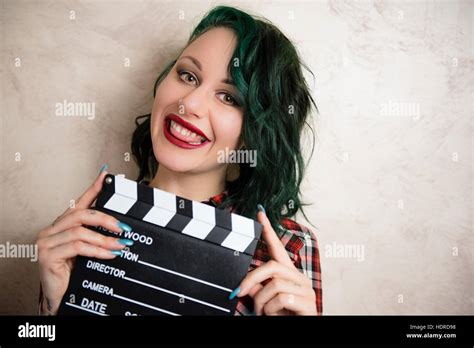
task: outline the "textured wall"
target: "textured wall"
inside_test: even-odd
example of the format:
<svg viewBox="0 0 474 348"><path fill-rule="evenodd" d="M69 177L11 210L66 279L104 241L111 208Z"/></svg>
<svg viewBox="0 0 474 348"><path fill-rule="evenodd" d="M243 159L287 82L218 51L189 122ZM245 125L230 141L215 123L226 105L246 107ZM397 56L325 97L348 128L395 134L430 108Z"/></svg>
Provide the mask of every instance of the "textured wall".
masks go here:
<svg viewBox="0 0 474 348"><path fill-rule="evenodd" d="M316 75L316 80L309 79L320 113L315 119L317 145L304 184L304 197L314 204L306 209L319 241L323 276L324 310L326 314L473 314L472 277L473 223L472 185L473 39L473 1L359 2L337 1L253 1L249 2L224 2L267 16L295 41L306 62ZM192 28L211 6L211 2L127 1L23 1L1 0L1 28L1 199L0 244L32 244L39 229L52 222L94 179L101 164L108 161L112 172L135 178L136 167L126 159L135 116L149 112L152 104L152 85L158 73L186 40ZM0 314L27 314L35 312L38 286L37 264L26 258L0 258ZM94 117L68 117L56 115L56 102L95 102Z"/></svg>

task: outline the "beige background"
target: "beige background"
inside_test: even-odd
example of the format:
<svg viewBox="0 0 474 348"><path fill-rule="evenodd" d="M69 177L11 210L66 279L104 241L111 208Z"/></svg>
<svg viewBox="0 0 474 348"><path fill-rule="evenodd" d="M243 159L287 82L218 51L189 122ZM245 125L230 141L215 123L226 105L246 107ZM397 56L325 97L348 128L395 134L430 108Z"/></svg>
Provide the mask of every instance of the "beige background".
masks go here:
<svg viewBox="0 0 474 348"><path fill-rule="evenodd" d="M316 119L317 148L309 167L303 189L306 199L314 204L307 211L319 241L323 274L324 314L473 314L473 223L472 130L473 94L473 1L358 2L338 1L251 1L247 2L226 2L265 16L278 25L297 45L304 58L316 75L316 82L308 80L321 113ZM0 243L33 243L38 230L52 222L94 179L101 164L108 161L111 171L134 179L137 171L133 162L127 160L134 117L150 111L152 102L152 86L159 72L185 42L192 28L215 2L195 1L25 1L1 0L1 200ZM0 314L35 314L38 286L37 265L28 259L0 259ZM55 104L63 101L96 103L96 118L55 116ZM329 257L334 245L364 247L363 260Z"/></svg>

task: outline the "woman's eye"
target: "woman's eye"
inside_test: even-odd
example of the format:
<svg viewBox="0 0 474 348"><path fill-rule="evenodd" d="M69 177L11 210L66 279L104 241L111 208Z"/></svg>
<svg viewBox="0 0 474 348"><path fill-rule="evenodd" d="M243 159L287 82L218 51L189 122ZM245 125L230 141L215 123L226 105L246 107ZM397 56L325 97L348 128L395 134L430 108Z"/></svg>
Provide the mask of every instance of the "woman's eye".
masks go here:
<svg viewBox="0 0 474 348"><path fill-rule="evenodd" d="M191 73L187 71L183 70L179 70L178 73L179 77L183 82L194 85L197 85L198 81L196 77ZM227 93L219 93L224 96L222 97L224 98L220 98L225 104L233 106L239 106L239 104L236 100L231 94Z"/></svg>
<svg viewBox="0 0 474 348"><path fill-rule="evenodd" d="M239 105L235 99L235 98L230 95L231 94L226 93L222 93L222 95L225 97L221 98L223 101L223 102L229 105L236 106L238 106Z"/></svg>
<svg viewBox="0 0 474 348"><path fill-rule="evenodd" d="M180 71L178 71L178 76L179 74L180 79L187 83L196 84L197 84L197 80L195 76L189 72L182 70Z"/></svg>

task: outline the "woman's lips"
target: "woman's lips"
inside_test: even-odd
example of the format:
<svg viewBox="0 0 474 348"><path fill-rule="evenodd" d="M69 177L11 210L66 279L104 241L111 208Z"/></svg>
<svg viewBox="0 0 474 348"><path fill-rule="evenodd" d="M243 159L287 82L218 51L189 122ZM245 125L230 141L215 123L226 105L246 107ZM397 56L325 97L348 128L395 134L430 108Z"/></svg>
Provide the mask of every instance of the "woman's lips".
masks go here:
<svg viewBox="0 0 474 348"><path fill-rule="evenodd" d="M196 126L189 122L188 122L177 115L171 113L166 116L165 119L168 119L174 121L175 125L174 126L178 125L193 133L194 133L195 136L201 136L205 139L210 141L210 140L203 131ZM179 133L179 128L178 131Z"/></svg>
<svg viewBox="0 0 474 348"><path fill-rule="evenodd" d="M170 120L170 125L169 129L172 135L180 140L187 142L194 145L198 145L207 139L183 126L172 120Z"/></svg>
<svg viewBox="0 0 474 348"><path fill-rule="evenodd" d="M164 122L163 127L163 132L168 141L179 147L186 149L194 149L202 147L209 143L208 139L199 144L193 144L191 143L200 141L201 137L200 136L196 137L192 137L184 135L179 132L173 127L171 127L171 119L167 118Z"/></svg>

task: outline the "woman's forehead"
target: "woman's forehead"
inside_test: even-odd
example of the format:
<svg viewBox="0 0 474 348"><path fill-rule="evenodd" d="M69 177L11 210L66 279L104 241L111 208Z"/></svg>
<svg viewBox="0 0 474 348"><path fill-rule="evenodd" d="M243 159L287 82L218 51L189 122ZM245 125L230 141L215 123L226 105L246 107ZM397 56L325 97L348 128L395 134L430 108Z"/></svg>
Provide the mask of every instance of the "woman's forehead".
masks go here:
<svg viewBox="0 0 474 348"><path fill-rule="evenodd" d="M235 49L236 43L236 37L232 29L220 27L211 29L201 35L185 48L180 58L188 56L194 57L199 62L203 65L215 64L216 65L227 65Z"/></svg>

